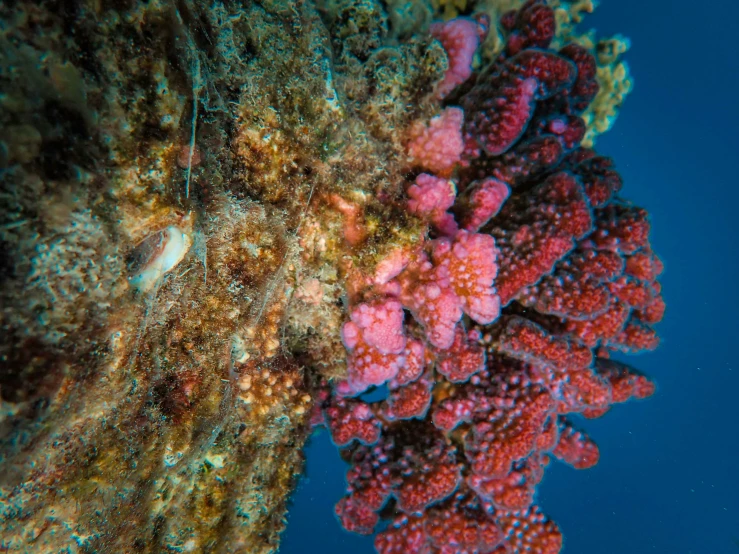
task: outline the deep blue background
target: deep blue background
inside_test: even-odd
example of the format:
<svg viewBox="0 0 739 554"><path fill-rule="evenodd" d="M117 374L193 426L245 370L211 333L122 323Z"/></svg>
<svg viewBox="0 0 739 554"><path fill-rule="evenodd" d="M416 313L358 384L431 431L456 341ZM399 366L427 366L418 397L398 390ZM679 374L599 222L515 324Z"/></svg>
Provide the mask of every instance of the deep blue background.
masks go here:
<svg viewBox="0 0 739 554"><path fill-rule="evenodd" d="M739 1L633 0L604 0L596 13L585 20L583 28L596 27L601 35L621 33L633 39L628 58L636 86L613 130L599 140L598 151L614 158L626 184L621 194L649 210L652 216L652 244L667 266L662 280L668 311L659 329L664 342L658 352L631 358L631 362L658 380L658 392L650 400L618 406L600 420L586 422L585 427L601 448L601 462L592 470L576 471L557 463L550 467L539 491L539 502L564 531L566 554L739 554L739 364L735 358L739 342L739 263L739 191ZM314 438L307 450L307 475L296 492L281 550L282 554L325 553L373 553L372 539L343 533L333 516L333 504L343 495L345 467L325 433Z"/></svg>

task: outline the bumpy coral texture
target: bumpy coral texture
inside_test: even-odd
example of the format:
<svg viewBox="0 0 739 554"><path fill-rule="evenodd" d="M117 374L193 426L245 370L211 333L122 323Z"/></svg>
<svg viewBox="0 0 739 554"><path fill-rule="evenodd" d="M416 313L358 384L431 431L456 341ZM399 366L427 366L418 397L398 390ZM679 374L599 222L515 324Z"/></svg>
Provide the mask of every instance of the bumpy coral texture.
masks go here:
<svg viewBox="0 0 739 554"><path fill-rule="evenodd" d="M436 92L439 98L447 96L454 88L467 80L471 76L473 57L481 41L487 34L490 24L484 20L477 21L466 18L458 18L444 23L433 23L430 28L431 34L443 44L448 56L448 68L443 80L437 86Z"/></svg>
<svg viewBox="0 0 739 554"><path fill-rule="evenodd" d="M440 115L432 118L428 125L418 124L411 129L411 138L408 145L408 152L412 159L425 169L438 174L448 174L460 160L464 145L461 132L464 114L460 108L452 107L445 109Z"/></svg>
<svg viewBox="0 0 739 554"><path fill-rule="evenodd" d="M556 30L551 46L558 49L570 43L575 43L584 47L594 54L597 65L596 77L599 87L598 95L581 114L587 129L581 145L589 148L593 146L598 136L608 131L613 125L626 98L633 88L633 84L628 64L620 58L630 47L630 40L620 35L603 38L597 37L593 29L583 31L578 25L586 15L594 11L598 3L592 0L549 0L548 4L553 11ZM494 59L510 41L510 18L498 17L510 10L522 8L527 0L492 0L474 3L473 11L480 11L496 20L503 19L500 23L492 26L491 31L480 49L484 58ZM529 5L529 17L536 15L537 10L541 15L541 8ZM546 19L540 15L539 25L540 29L547 26ZM447 9L445 15L446 19L457 11Z"/></svg>
<svg viewBox="0 0 739 554"><path fill-rule="evenodd" d="M599 418L614 404L651 396L655 386L636 370L610 357L612 353L655 349L659 340L652 326L661 319L665 307L657 280L663 266L650 247L647 213L617 196L622 182L611 161L580 145L586 128L580 116L598 92L593 56L576 44L555 51L548 48L554 34L554 14L544 1L530 0L519 10L505 14L501 24L510 34L503 55L464 84L450 113L464 117L461 127L466 146L452 174L448 163L434 167L415 151L425 138L409 145L420 171L438 169L440 174L419 173L407 190L406 210L429 225L426 237L413 251L392 254L357 293L343 335L348 354L349 375L322 401L326 423L349 464L347 494L336 506L336 514L347 531L375 534L382 518L391 520L374 538L378 553L526 552L555 553L562 549L562 533L535 503L535 490L551 460L558 460L579 469L592 467L599 459L598 446L568 420L569 413ZM471 31L473 22L464 18L431 28L448 49L452 65L473 56L466 50L460 55L456 32ZM370 402L357 395L384 382L389 386L387 399ZM447 93L468 79L455 70L441 85ZM437 120L418 136L431 137L440 126Z"/></svg>

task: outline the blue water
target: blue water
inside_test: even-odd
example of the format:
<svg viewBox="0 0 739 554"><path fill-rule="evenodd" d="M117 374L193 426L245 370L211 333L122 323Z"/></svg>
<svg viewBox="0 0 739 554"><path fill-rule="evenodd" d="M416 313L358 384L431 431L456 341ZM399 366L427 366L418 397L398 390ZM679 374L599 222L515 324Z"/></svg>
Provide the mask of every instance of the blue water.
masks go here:
<svg viewBox="0 0 739 554"><path fill-rule="evenodd" d="M603 0L595 15L585 21L605 35L619 32L632 38L632 50L626 55L637 84L613 130L598 141L598 151L614 158L626 184L621 194L650 211L653 225L652 244L667 266L661 280L668 309L664 322L658 326L664 342L657 352L630 358L631 363L657 379L658 391L650 400L617 406L601 420L589 421L584 426L601 448L601 462L593 469L578 472L557 463L550 467L539 491L539 502L564 531L566 554L739 554L739 364L735 356L739 342L739 232L739 12L739 2L727 0L695 3L682 0ZM333 553L369 554L374 552L371 539L343 532L333 515L333 505L343 494L345 468L326 433L315 436L307 449L307 475L295 494L281 550L282 554Z"/></svg>

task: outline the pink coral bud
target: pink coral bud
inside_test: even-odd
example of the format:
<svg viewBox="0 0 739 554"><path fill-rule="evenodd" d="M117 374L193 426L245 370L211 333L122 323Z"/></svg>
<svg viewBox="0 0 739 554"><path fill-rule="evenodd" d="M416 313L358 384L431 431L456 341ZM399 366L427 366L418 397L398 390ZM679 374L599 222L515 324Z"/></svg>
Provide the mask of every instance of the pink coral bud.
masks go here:
<svg viewBox="0 0 739 554"><path fill-rule="evenodd" d="M427 332L429 340L433 345L442 348L448 347L453 340L453 332L455 323L460 319L461 313L459 305L459 300L450 289L444 289L430 284L422 290L419 313L422 314L422 321L427 327Z"/></svg>
<svg viewBox="0 0 739 554"><path fill-rule="evenodd" d="M446 211L453 205L456 197L456 188L453 182L428 174L420 174L416 179L416 183L408 189L409 200L408 205L410 212L423 216L428 216L439 232L444 235L453 235L457 229L457 225L452 215Z"/></svg>
<svg viewBox="0 0 739 554"><path fill-rule="evenodd" d="M352 396L361 393L369 387L380 385L394 378L405 363L404 353L406 342L403 326L403 308L399 301L391 298L376 302L359 304L350 314L351 320L342 326L342 339L349 353L347 364L348 375L346 383L338 387L341 395Z"/></svg>
<svg viewBox="0 0 739 554"><path fill-rule="evenodd" d="M407 146L408 154L418 165L431 172L442 175L449 175L460 159L464 148L464 144L461 130L465 112L460 108L450 107L442 111L441 114L431 119L428 125L417 123L411 127L410 133L411 139Z"/></svg>
<svg viewBox="0 0 739 554"><path fill-rule="evenodd" d="M451 287L447 268L435 268L424 255L413 263L398 277L402 290L401 299L404 305L412 312L414 317L424 328L429 342L437 348L444 349L450 347L454 338L454 329L462 314L460 300Z"/></svg>
<svg viewBox="0 0 739 554"><path fill-rule="evenodd" d="M391 391L387 399L383 404L382 416L391 421L396 420L417 418L422 419L425 417L432 399L431 393L432 383L424 378Z"/></svg>
<svg viewBox="0 0 739 554"><path fill-rule="evenodd" d="M478 29L478 36L481 44L487 37L489 33L491 26L491 19L489 15L484 13L477 13L474 17L475 22L477 23Z"/></svg>
<svg viewBox="0 0 739 554"><path fill-rule="evenodd" d="M488 235L460 230L452 240L445 238L434 241L433 261L436 265L447 269L453 290L460 299L462 310L480 324L489 324L497 318L500 312L500 300L492 287L497 271L495 239Z"/></svg>
<svg viewBox="0 0 739 554"><path fill-rule="evenodd" d="M499 350L509 356L529 363L549 366L559 371L575 370L589 367L593 360L591 350L577 341L566 337L553 336L548 333L538 324L518 316L508 318L500 333L499 339Z"/></svg>
<svg viewBox="0 0 739 554"><path fill-rule="evenodd" d="M343 343L347 349L351 349L355 348L359 341L361 331L357 325L350 321L345 323L342 327L341 334Z"/></svg>
<svg viewBox="0 0 739 554"><path fill-rule="evenodd" d="M338 398L325 410L326 420L333 440L337 446L345 446L356 439L365 444L372 444L378 441L381 431L380 421L376 418L368 405L360 401Z"/></svg>
<svg viewBox="0 0 739 554"><path fill-rule="evenodd" d="M385 258L378 263L375 270L374 279L375 284L380 285L384 285L399 275L408 264L411 257L407 250L398 248L394 250Z"/></svg>
<svg viewBox="0 0 739 554"><path fill-rule="evenodd" d="M461 423L470 421L475 407L475 401L472 399L465 399L449 398L444 401L433 411L432 420L435 426L444 431L451 431Z"/></svg>
<svg viewBox="0 0 739 554"><path fill-rule="evenodd" d="M310 278L303 282L296 292L296 297L308 304L319 305L323 297L323 293L320 281L314 278Z"/></svg>
<svg viewBox="0 0 739 554"><path fill-rule="evenodd" d="M371 386L378 386L394 378L405 363L405 356L397 354L384 354L360 341L355 349L350 352L347 361L347 384L342 386L340 390L342 395L351 396L362 393Z"/></svg>
<svg viewBox="0 0 739 554"><path fill-rule="evenodd" d="M428 174L423 173L417 176L415 184L410 187L407 192L409 197L408 206L410 211L418 215L431 215L448 210L454 203L456 195L456 190L454 184L450 181Z"/></svg>
<svg viewBox="0 0 739 554"><path fill-rule="evenodd" d="M507 49L510 54L514 54L525 48L533 47L545 48L550 44L555 32L555 15L553 9L549 7L542 0L529 0L518 11L506 14L505 27L512 31L507 40Z"/></svg>
<svg viewBox="0 0 739 554"><path fill-rule="evenodd" d="M403 309L399 301L391 299L386 299L378 302L360 304L350 312L351 322L361 330L362 337L368 346L376 348L381 354L397 354L403 351L405 347L405 335L403 329ZM354 333L354 329L350 327L350 333ZM344 335L346 342L346 329Z"/></svg>
<svg viewBox="0 0 739 554"><path fill-rule="evenodd" d="M572 466L577 469L584 469L592 467L597 464L599 457L599 451L597 446L587 435L576 429L568 421L564 421L561 425L561 429L558 443L552 453L557 458Z"/></svg>
<svg viewBox="0 0 739 554"><path fill-rule="evenodd" d="M441 460L433 460L433 462L423 467L421 471L414 474L414 478L406 481L395 493L398 509L408 514L421 514L431 505L447 498L457 490L462 480L459 466L452 463L445 463Z"/></svg>
<svg viewBox="0 0 739 554"><path fill-rule="evenodd" d="M362 242L366 237L367 232L363 222L363 219L360 207L355 203L347 201L337 194L331 194L328 199L334 206L344 217L344 237L349 245L355 246Z"/></svg>
<svg viewBox="0 0 739 554"><path fill-rule="evenodd" d="M335 513L344 528L348 531L363 534L371 534L379 520L379 516L368 506L350 497L341 499L335 508Z"/></svg>
<svg viewBox="0 0 739 554"><path fill-rule="evenodd" d="M462 227L469 231L477 231L498 213L503 204L510 194L510 189L508 185L494 178L487 178L472 185L469 195L468 210L463 220Z"/></svg>
<svg viewBox="0 0 739 554"><path fill-rule="evenodd" d="M524 78L515 82L510 86L502 87L499 91L488 90L485 83L478 84L467 96L464 102L464 106L469 116L465 126L465 153L470 157L478 157L483 150L493 156L500 155L510 148L522 135L534 112L534 102L538 84L535 78ZM494 97L485 102L481 99ZM494 98L495 93L501 95Z"/></svg>
<svg viewBox="0 0 739 554"><path fill-rule="evenodd" d="M335 381L335 392L338 397L351 397L355 396L359 394L365 390L355 386L347 380Z"/></svg>
<svg viewBox="0 0 739 554"><path fill-rule="evenodd" d="M389 384L390 388L393 389L406 385L418 379L426 366L426 350L424 344L420 341L416 339L409 339L407 343L405 351L406 362L397 375Z"/></svg>
<svg viewBox="0 0 739 554"><path fill-rule="evenodd" d="M437 368L439 372L451 382L457 383L466 382L471 376L485 368L485 351L477 342L480 338L479 332L475 331L466 334L463 325L457 327L453 344L448 350L440 352Z"/></svg>
<svg viewBox="0 0 739 554"><path fill-rule="evenodd" d="M460 17L443 23L433 23L430 27L431 35L441 42L447 54L448 60L448 68L443 79L437 86L437 97L442 98L448 95L454 88L468 79L472 73L472 65L473 57L480 43L480 36L486 32L477 21L468 18Z"/></svg>

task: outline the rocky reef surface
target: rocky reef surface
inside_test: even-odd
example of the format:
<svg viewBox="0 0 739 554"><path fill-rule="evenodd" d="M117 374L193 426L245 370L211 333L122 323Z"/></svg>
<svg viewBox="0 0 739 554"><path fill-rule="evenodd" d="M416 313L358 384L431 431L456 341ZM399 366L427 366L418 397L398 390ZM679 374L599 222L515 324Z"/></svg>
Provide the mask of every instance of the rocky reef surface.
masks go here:
<svg viewBox="0 0 739 554"><path fill-rule="evenodd" d="M407 198L424 169L473 190L474 155L433 138L435 128L462 128L462 109L443 106L460 104L472 85L448 80L456 59L434 20L466 13L480 28L481 48L466 62L473 76L499 56L512 29L496 27L500 15L525 3L489 0L467 4L365 0L164 1L7 1L0 6L0 549L9 552L272 552L277 549L289 495L302 469L302 449L318 409L325 408L327 382L346 382L348 353L340 331L358 301L359 276L377 275L398 252L411 252L437 232L422 209L408 209ZM556 48L573 41L597 53L598 94L582 114L584 145L609 128L630 86L628 71L618 58L628 44L618 38L596 44L592 35L575 35L574 24L593 4L552 2L559 23Z"/></svg>

